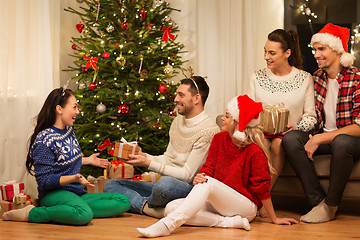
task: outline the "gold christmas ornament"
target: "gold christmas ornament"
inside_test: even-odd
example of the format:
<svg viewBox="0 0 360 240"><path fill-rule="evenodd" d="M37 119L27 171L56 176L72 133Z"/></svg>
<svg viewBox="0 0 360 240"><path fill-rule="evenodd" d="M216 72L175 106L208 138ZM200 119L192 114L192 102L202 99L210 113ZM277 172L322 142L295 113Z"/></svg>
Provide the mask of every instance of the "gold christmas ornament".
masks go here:
<svg viewBox="0 0 360 240"><path fill-rule="evenodd" d="M124 56L123 57L121 53L120 56L116 58L117 63L121 66L124 66L126 62L126 60Z"/></svg>
<svg viewBox="0 0 360 240"><path fill-rule="evenodd" d="M164 68L164 73L167 75L172 75L174 70L173 71L173 67L169 64L169 61L166 66Z"/></svg>
<svg viewBox="0 0 360 240"><path fill-rule="evenodd" d="M84 37L87 37L89 32L88 29L84 29L82 32Z"/></svg>
<svg viewBox="0 0 360 240"><path fill-rule="evenodd" d="M80 56L81 58L85 56L85 52L79 52L78 54L79 58Z"/></svg>
<svg viewBox="0 0 360 240"><path fill-rule="evenodd" d="M109 24L106 29L108 33L109 32L110 33L114 31L115 30L113 26L109 23Z"/></svg>

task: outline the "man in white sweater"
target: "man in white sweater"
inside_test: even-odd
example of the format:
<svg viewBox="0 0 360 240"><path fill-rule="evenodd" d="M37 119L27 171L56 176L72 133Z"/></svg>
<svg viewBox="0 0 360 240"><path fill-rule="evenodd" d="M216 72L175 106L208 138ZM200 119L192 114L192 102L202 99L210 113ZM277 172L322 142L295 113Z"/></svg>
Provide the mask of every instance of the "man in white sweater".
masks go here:
<svg viewBox="0 0 360 240"><path fill-rule="evenodd" d="M203 164L205 162L210 144L214 135L219 132L219 128L213 120L204 112L204 105L209 93L209 87L203 78L199 76L194 76L182 80L177 90L177 95L174 101L177 105L179 115L174 119L170 128L170 141L166 151L163 155L155 156L140 152L139 155L130 155L130 160L124 160L125 162L134 166L146 167L150 170L164 176L155 183L151 183L142 181L135 181L124 179L112 179L106 182L104 188L104 192L115 192L120 193L129 197L131 204L130 212L141 213L156 217L163 217L163 209L167 203L175 199L186 197L192 188L192 180Z"/></svg>

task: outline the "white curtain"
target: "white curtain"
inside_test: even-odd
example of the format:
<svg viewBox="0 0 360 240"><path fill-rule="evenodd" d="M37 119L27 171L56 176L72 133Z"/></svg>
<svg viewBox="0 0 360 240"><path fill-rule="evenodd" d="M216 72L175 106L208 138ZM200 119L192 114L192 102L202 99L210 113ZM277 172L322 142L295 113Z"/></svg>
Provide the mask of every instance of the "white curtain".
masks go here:
<svg viewBox="0 0 360 240"><path fill-rule="evenodd" d="M60 1L46 0L0 0L0 28L3 34L0 39L0 47L2 56L0 60L0 171L0 184L6 181L13 180L20 182L25 182L26 192L36 197L36 190L34 178L26 174L25 165L27 150L27 142L34 127L34 118L38 113L46 97L59 80L59 47Z"/></svg>
<svg viewBox="0 0 360 240"><path fill-rule="evenodd" d="M184 59L189 60L188 65L192 64L196 74L203 76L207 76L207 81L210 87L210 94L205 107L208 114L213 118L220 114L224 113L226 103L232 98L240 94L246 93L250 76L255 70L261 67L266 67L265 62L263 59L264 45L270 32L278 28L283 28L284 14L284 0L189 0L185 1L181 0L168 0L173 8L181 9L181 13L174 13L172 17L180 28L179 39L184 44L188 53L183 55Z"/></svg>

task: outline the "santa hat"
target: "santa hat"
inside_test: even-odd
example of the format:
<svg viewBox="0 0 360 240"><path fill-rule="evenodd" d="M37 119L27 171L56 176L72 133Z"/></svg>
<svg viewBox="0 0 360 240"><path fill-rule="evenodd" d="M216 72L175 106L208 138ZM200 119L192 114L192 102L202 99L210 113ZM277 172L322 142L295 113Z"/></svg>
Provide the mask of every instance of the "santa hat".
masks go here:
<svg viewBox="0 0 360 240"><path fill-rule="evenodd" d="M318 33L313 35L311 41L312 46L317 42L322 44L327 45L333 50L341 54L340 60L341 66L348 67L352 65L355 59L355 58L352 54L348 53L348 49L347 44L349 40L349 28L342 27L329 23L328 22Z"/></svg>
<svg viewBox="0 0 360 240"><path fill-rule="evenodd" d="M232 118L238 122L238 129L234 132L233 136L243 141L246 137L243 131L246 126L255 126L259 124L259 119L258 121L259 114L263 109L261 102L256 102L254 101L246 95L241 95L234 98L227 104L227 111L231 114Z"/></svg>

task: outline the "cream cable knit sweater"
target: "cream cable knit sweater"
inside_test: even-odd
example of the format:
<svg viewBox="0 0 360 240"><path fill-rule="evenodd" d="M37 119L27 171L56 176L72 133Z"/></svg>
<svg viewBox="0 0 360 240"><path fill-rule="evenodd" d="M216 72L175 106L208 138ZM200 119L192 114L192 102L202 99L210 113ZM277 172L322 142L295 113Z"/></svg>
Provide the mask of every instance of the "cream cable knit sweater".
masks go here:
<svg viewBox="0 0 360 240"><path fill-rule="evenodd" d="M314 129L316 122L316 117L314 99L314 85L312 76L307 72L293 67L291 72L287 75L283 76L278 76L274 74L267 68L258 70L251 76L250 89L247 94L256 101L260 101L266 104L271 104L284 103L285 107L289 110L289 124L295 125L299 130L308 131Z"/></svg>
<svg viewBox="0 0 360 240"><path fill-rule="evenodd" d="M149 169L160 174L174 177L186 182L191 183L194 177L205 161L208 153L208 150L214 135L219 132L219 128L213 120L203 111L202 113L190 119L186 119L183 115L179 115L174 119L170 128L170 142L164 155L154 156L147 154L148 159L151 161Z"/></svg>

